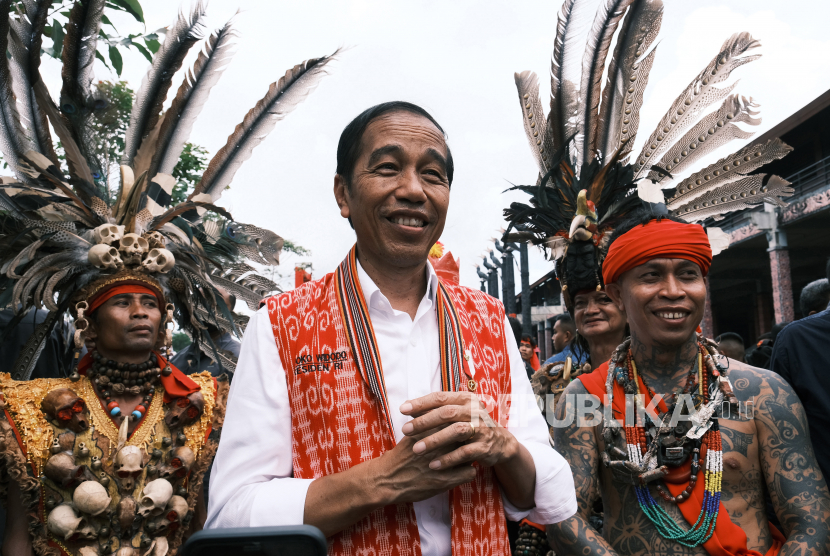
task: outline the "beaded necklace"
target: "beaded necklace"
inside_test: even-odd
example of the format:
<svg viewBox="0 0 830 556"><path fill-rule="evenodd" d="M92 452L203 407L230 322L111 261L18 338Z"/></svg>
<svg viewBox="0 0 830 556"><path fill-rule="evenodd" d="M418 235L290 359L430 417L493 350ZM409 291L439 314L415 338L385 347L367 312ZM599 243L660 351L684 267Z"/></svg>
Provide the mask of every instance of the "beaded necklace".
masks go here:
<svg viewBox="0 0 830 556"><path fill-rule="evenodd" d="M113 394L118 395L127 394L136 395L143 394L142 402L133 410L129 417L135 421L140 421L149 408L155 392L155 385L159 380L159 376L170 370L168 366L163 372L159 367L155 356L151 355L147 362L136 364L122 363L107 359L96 352L91 353L94 361L88 372L89 377L105 403L110 416L115 418L121 415L121 409L116 401L111 399Z"/></svg>
<svg viewBox="0 0 830 556"><path fill-rule="evenodd" d="M722 472L722 447L718 424L716 420L709 425L713 403L723 399L722 395L713 396L709 389L709 373L704 372L704 357L714 380L719 374L704 346L699 344L699 352L696 368L691 370L682 393L688 393L694 384L696 375L700 402L695 405L704 418L692 419L698 426L709 427L706 432L694 439L689 484L680 495L672 496L660 485L655 488L666 502L678 504L688 499L694 489L700 469L699 461L702 443L706 443L707 449L704 473L705 485L703 504L697 520L688 530L684 530L658 503L652 495L647 482L641 479L640 484L635 486L635 492L641 509L655 526L661 536L688 547L697 547L707 542L714 532L720 505ZM665 425L661 425L650 444L647 440L645 427L635 423L624 427L628 458L629 462L644 470L654 470L656 463L654 456L658 447L660 435L665 432ZM608 374L629 392L641 395L640 382L643 378L639 376L629 349L625 368L617 365L617 361L614 357L614 370ZM607 391L611 404L613 388L609 379ZM706 408L702 407L704 399L707 403ZM653 391L646 386L650 394L654 395ZM669 410L663 421L669 418ZM638 395L637 404L642 403Z"/></svg>

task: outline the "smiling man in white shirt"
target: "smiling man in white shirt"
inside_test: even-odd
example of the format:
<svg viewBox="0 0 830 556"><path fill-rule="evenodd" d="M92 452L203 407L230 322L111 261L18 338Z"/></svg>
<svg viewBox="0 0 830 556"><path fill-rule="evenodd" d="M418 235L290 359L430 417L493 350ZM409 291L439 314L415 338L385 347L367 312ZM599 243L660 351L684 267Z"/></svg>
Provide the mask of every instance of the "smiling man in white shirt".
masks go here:
<svg viewBox="0 0 830 556"><path fill-rule="evenodd" d="M537 407L501 303L481 292L441 282L426 258L444 229L454 165L440 125L422 108L397 101L370 108L348 124L339 141L334 193L343 217L349 219L357 235L356 245L335 273L269 300L249 323L230 395L222 439L212 471L208 528L308 524L319 527L329 539L329 554L427 555L476 554L509 555L504 516L550 525L576 513L576 500L570 467L550 446L547 426Z"/></svg>

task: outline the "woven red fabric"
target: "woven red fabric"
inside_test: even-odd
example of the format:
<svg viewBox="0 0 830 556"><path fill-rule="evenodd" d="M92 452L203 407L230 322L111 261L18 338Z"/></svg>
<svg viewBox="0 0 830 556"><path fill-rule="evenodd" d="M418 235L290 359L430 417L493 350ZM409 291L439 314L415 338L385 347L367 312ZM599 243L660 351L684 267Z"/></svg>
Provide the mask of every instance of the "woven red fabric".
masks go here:
<svg viewBox="0 0 830 556"><path fill-rule="evenodd" d="M266 301L275 337L286 376L291 408L293 456L293 476L297 478L315 478L344 471L362 462L377 458L395 446L395 438L383 409L385 403L375 396L367 380L383 381L360 368L358 354L353 353L348 337L346 318L338 300L337 277L334 273ZM504 309L497 300L480 292L445 283L449 298L457 314L465 349L469 350L474 364L478 394L500 400L500 394L510 392L510 372L503 327ZM473 481L450 491L452 555L457 556L508 556L510 551L502 502L493 471L476 465L477 475ZM354 525L329 538L329 555L373 554L377 556L421 556L419 532L412 504L397 504L378 509ZM353 301L353 313L369 312L364 302ZM490 417L499 422L500 407L496 407ZM370 343L374 341L372 333L365 338ZM464 379L456 387L467 387Z"/></svg>

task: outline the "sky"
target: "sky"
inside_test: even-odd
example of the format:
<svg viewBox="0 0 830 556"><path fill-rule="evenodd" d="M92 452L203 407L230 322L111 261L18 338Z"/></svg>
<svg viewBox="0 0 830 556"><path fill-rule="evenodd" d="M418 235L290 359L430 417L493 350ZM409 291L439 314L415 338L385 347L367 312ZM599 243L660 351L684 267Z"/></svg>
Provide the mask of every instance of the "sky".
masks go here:
<svg viewBox="0 0 830 556"><path fill-rule="evenodd" d="M231 211L237 221L263 226L312 251L310 257L284 256L280 270L287 277L299 262L312 262L315 278L334 270L354 242L354 233L339 214L332 192L337 142L342 129L363 110L382 101L405 100L424 106L445 129L455 162L455 174L443 242L461 261L461 283L475 288L480 285L475 269L505 225L501 211L513 201L527 198L518 192L503 193L510 184L535 183L537 171L525 138L513 73L529 69L540 75L542 101L547 110L550 87L548 75L560 1L435 1L211 0L206 21L208 33L233 17L240 36L237 53L208 101L190 139L215 154L245 114L288 69L304 60L343 49L316 91L280 123L243 166L219 204ZM741 79L735 91L760 103L762 123L754 129L758 136L830 88L830 38L825 29L830 16L830 3L825 0L698 0L694 1L666 0L656 59L649 79L635 152L679 93L719 51L721 45L733 32L748 31L762 43L762 58L733 72L732 80ZM182 6L171 0L142 0L148 32L171 24ZM125 55L123 77L137 90L148 67L147 60L134 51ZM553 267L536 249L531 249L531 282L541 277ZM58 63L50 61L43 66L44 79L55 97L60 90ZM121 34L144 32L144 28L128 16L110 17ZM104 65L96 63L96 79L116 79ZM737 140L711 156L716 159L743 146ZM189 67L198 52L195 47L184 66ZM170 98L182 80L176 77Z"/></svg>

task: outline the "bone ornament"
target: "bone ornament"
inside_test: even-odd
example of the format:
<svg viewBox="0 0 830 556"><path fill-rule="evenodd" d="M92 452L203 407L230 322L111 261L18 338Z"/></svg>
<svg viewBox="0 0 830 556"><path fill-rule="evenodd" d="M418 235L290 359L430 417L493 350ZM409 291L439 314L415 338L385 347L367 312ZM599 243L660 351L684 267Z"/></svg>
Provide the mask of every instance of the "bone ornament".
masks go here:
<svg viewBox="0 0 830 556"><path fill-rule="evenodd" d="M125 446L116 454L113 468L122 492L129 494L134 488L137 479L144 467L142 450L136 446Z"/></svg>
<svg viewBox="0 0 830 556"><path fill-rule="evenodd" d="M76 508L83 513L93 516L97 516L108 508L111 502L111 498L108 494L106 488L99 483L94 481L87 481L80 484L75 490L73 494L73 503Z"/></svg>
<svg viewBox="0 0 830 556"><path fill-rule="evenodd" d="M137 505L134 499L130 496L125 495L118 504L116 508L116 512L117 520L122 532L130 531L136 516L136 507Z"/></svg>
<svg viewBox="0 0 830 556"><path fill-rule="evenodd" d="M73 390L66 388L61 388L50 391L41 403L41 411L52 421L62 428L66 428L76 433L80 433L89 429L89 416L86 404Z"/></svg>
<svg viewBox="0 0 830 556"><path fill-rule="evenodd" d="M143 236L148 242L150 249L159 248L164 248L166 244L166 239L163 234L157 231L152 231L144 234Z"/></svg>
<svg viewBox="0 0 830 556"><path fill-rule="evenodd" d="M174 255L169 250L162 248L152 248L142 262L142 266L150 272L167 273L174 267L175 263Z"/></svg>
<svg viewBox="0 0 830 556"><path fill-rule="evenodd" d="M163 513L159 516L149 521L145 528L150 535L156 537L166 536L171 532L175 531L180 527L188 512L188 505L186 500L182 497L178 495L173 495L167 505Z"/></svg>
<svg viewBox="0 0 830 556"><path fill-rule="evenodd" d="M77 516L73 507L67 504L61 504L52 510L47 519L47 527L51 533L61 538L66 541L75 541L94 540L97 535L93 527L89 525L83 517Z"/></svg>
<svg viewBox="0 0 830 556"><path fill-rule="evenodd" d="M88 252L88 262L97 268L110 270L119 268L123 266L123 262L119 252L115 247L105 244L98 244L90 248Z"/></svg>
<svg viewBox="0 0 830 556"><path fill-rule="evenodd" d="M169 551L169 545L168 541L166 537L158 537L153 540L153 542L144 556L166 556Z"/></svg>
<svg viewBox="0 0 830 556"><path fill-rule="evenodd" d="M163 513L170 499L173 495L173 486L168 480L161 478L152 481L148 483L144 487L137 512L143 519L149 516L157 516Z"/></svg>
<svg viewBox="0 0 830 556"><path fill-rule="evenodd" d="M43 471L44 475L49 479L63 488L69 490L86 481L95 481L95 477L85 465L81 466L76 465L74 456L67 452L59 452L48 459Z"/></svg>
<svg viewBox="0 0 830 556"><path fill-rule="evenodd" d="M165 421L169 428L173 430L193 423L200 418L204 409L204 398L201 392L195 392L186 397L178 398L171 402L165 416Z"/></svg>
<svg viewBox="0 0 830 556"><path fill-rule="evenodd" d="M195 460L195 455L192 449L186 446L181 446L171 450L171 457L169 463L161 467L159 471L159 476L163 479L167 479L171 481L178 481L188 476L191 468Z"/></svg>
<svg viewBox="0 0 830 556"><path fill-rule="evenodd" d="M139 235L134 233L128 233L123 236L119 242L119 248L117 249L121 252L123 263L133 265L141 263L142 258L149 251L149 244L147 240Z"/></svg>
<svg viewBox="0 0 830 556"><path fill-rule="evenodd" d="M93 240L96 244L112 245L115 241L120 241L124 235L125 228L123 225L103 224L94 229L92 234Z"/></svg>

